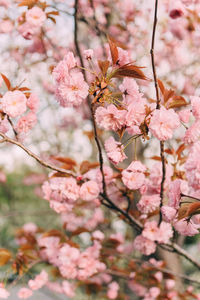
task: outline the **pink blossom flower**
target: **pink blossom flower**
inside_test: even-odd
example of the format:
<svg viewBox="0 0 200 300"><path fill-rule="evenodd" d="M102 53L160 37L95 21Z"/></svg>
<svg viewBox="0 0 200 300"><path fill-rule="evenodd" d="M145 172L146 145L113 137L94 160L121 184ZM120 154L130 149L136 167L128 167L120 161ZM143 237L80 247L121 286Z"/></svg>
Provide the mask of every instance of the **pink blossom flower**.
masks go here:
<svg viewBox="0 0 200 300"><path fill-rule="evenodd" d="M55 80L59 83L63 82L68 75L70 70L76 67L77 63L76 59L75 58L73 53L72 52L68 52L64 57L64 59L60 61L54 69L53 72L53 76Z"/></svg>
<svg viewBox="0 0 200 300"><path fill-rule="evenodd" d="M175 208L168 206L162 206L161 210L163 219L164 221L169 222L173 221L176 215L177 211Z"/></svg>
<svg viewBox="0 0 200 300"><path fill-rule="evenodd" d="M108 286L107 297L110 299L116 299L118 295L119 288L119 284L115 281L112 281Z"/></svg>
<svg viewBox="0 0 200 300"><path fill-rule="evenodd" d="M105 271L106 267L105 264L100 261L99 258L101 246L99 242L95 240L93 245L82 252L79 258L78 265L79 270L78 271L78 279L81 280L85 280L96 273L100 272Z"/></svg>
<svg viewBox="0 0 200 300"><path fill-rule="evenodd" d="M49 180L49 182L47 181L43 184L42 188L44 193L44 198L49 201L50 201L50 206L58 213L66 211L71 211L73 207L73 203L79 198L80 193L80 189L78 185L77 184L75 179L71 177L67 178L56 177Z"/></svg>
<svg viewBox="0 0 200 300"><path fill-rule="evenodd" d="M10 293L4 288L4 284L2 283L0 283L0 298L3 299L7 299L9 297Z"/></svg>
<svg viewBox="0 0 200 300"><path fill-rule="evenodd" d="M154 211L159 207L160 203L160 196L158 194L155 194L151 195L143 195L137 204L137 206L138 210L145 214L150 213Z"/></svg>
<svg viewBox="0 0 200 300"><path fill-rule="evenodd" d="M111 183L113 180L113 169L112 171L111 167L104 165L103 169L105 180L107 184ZM100 169L98 169L96 173L96 180L100 187L101 185L102 187L102 175Z"/></svg>
<svg viewBox="0 0 200 300"><path fill-rule="evenodd" d="M27 223L23 225L23 230L28 233L32 233L32 234L36 233L36 232L38 228L36 224L31 222L29 223Z"/></svg>
<svg viewBox="0 0 200 300"><path fill-rule="evenodd" d="M173 131L180 126L180 121L178 116L172 108L168 110L162 106L160 110L157 109L153 111L149 128L151 132L154 136L160 140L164 141L170 139L173 135Z"/></svg>
<svg viewBox="0 0 200 300"><path fill-rule="evenodd" d="M39 106L39 99L37 95L33 93L31 93L31 94L27 100L27 104L26 102L28 108L29 108L34 112L36 112L38 110Z"/></svg>
<svg viewBox="0 0 200 300"><path fill-rule="evenodd" d="M148 292L145 296L143 300L152 300L156 299L159 295L160 293L160 289L157 287L151 287Z"/></svg>
<svg viewBox="0 0 200 300"><path fill-rule="evenodd" d="M130 280L128 283L128 287L138 296L140 297L144 297L147 292L147 288L141 284L138 283L133 280Z"/></svg>
<svg viewBox="0 0 200 300"><path fill-rule="evenodd" d="M32 129L37 122L37 118L34 112L30 112L26 115L21 117L18 121L16 128L17 132L22 133L26 133L31 129Z"/></svg>
<svg viewBox="0 0 200 300"><path fill-rule="evenodd" d="M169 200L168 205L176 209L180 208L179 207L180 200L181 198L181 180L179 179L175 179L177 180L172 181L169 186L169 194L168 192Z"/></svg>
<svg viewBox="0 0 200 300"><path fill-rule="evenodd" d="M148 221L144 224L144 228L142 232L142 236L151 240L152 241L156 241L159 233L159 229L156 221Z"/></svg>
<svg viewBox="0 0 200 300"><path fill-rule="evenodd" d="M18 27L18 30L21 35L26 39L28 40L32 39L35 35L39 34L39 27L35 27L30 24L31 23L26 22L24 23Z"/></svg>
<svg viewBox="0 0 200 300"><path fill-rule="evenodd" d="M160 225L159 228L156 221L148 221L144 224L144 228L142 234L144 237L149 239L152 241L156 241L160 243L168 243L173 234L172 228L170 224L163 221Z"/></svg>
<svg viewBox="0 0 200 300"><path fill-rule="evenodd" d="M36 276L34 280L29 280L28 284L31 289L33 290L37 290L44 286L48 281L48 275L46 271L44 270L42 270L41 273Z"/></svg>
<svg viewBox="0 0 200 300"><path fill-rule="evenodd" d="M200 143L199 141L195 143L194 144L189 150L189 152L187 160L185 164L186 176L188 180L189 186L193 187L196 191L196 189L200 189L200 162L199 158L200 148Z"/></svg>
<svg viewBox="0 0 200 300"><path fill-rule="evenodd" d="M80 189L80 196L83 200L87 201L91 201L98 197L100 191L99 188L98 184L94 181L88 181L84 183L83 183Z"/></svg>
<svg viewBox="0 0 200 300"><path fill-rule="evenodd" d="M82 72L75 69L72 69L66 76L63 81L58 84L56 88L56 96L61 106L66 107L75 106L79 106L86 97L87 97L88 93L88 85L85 81Z"/></svg>
<svg viewBox="0 0 200 300"><path fill-rule="evenodd" d="M63 293L63 289L60 283L58 282L47 282L46 285L50 290L56 293L61 293L59 294Z"/></svg>
<svg viewBox="0 0 200 300"><path fill-rule="evenodd" d="M174 288L175 286L175 280L171 279L166 279L165 281L165 285L166 289L168 289L169 290Z"/></svg>
<svg viewBox="0 0 200 300"><path fill-rule="evenodd" d="M46 19L46 15L44 11L40 8L37 6L34 7L30 9L26 12L26 21L31 25L37 27L41 27L44 23Z"/></svg>
<svg viewBox="0 0 200 300"><path fill-rule="evenodd" d="M155 273L154 276L157 280L158 282L162 282L163 278L163 273L159 271Z"/></svg>
<svg viewBox="0 0 200 300"><path fill-rule="evenodd" d="M27 299L33 295L33 294L32 290L31 290L27 288L24 287L20 289L18 293L18 297L21 299Z"/></svg>
<svg viewBox="0 0 200 300"><path fill-rule="evenodd" d="M117 164L127 158L127 157L123 151L124 147L123 146L120 142L116 142L114 138L112 136L105 141L105 149L107 153L109 159L115 164Z"/></svg>
<svg viewBox="0 0 200 300"><path fill-rule="evenodd" d="M163 221L162 221L159 227L159 230L158 235L156 239L158 242L159 243L164 243L164 244L168 243L173 236L173 232L171 224L167 223Z"/></svg>
<svg viewBox="0 0 200 300"><path fill-rule="evenodd" d="M96 110L95 115L96 121L98 125L106 130L111 130L116 131L120 129L124 126L125 126L125 119L126 111L124 110L118 110L115 105L111 104L106 108L102 107L98 107Z"/></svg>
<svg viewBox="0 0 200 300"><path fill-rule="evenodd" d="M200 117L200 97L196 96L192 96L190 97L192 109L192 113L196 119L199 119Z"/></svg>
<svg viewBox="0 0 200 300"><path fill-rule="evenodd" d="M93 232L92 235L93 238L101 241L105 238L105 236L103 232L99 230L97 230Z"/></svg>
<svg viewBox="0 0 200 300"><path fill-rule="evenodd" d="M189 144L194 143L198 141L200 136L200 119L199 119L193 123L186 131L185 135L183 139L184 143L185 143Z"/></svg>
<svg viewBox="0 0 200 300"><path fill-rule="evenodd" d="M84 50L83 52L85 59L90 60L92 59L94 52L92 49L86 49L88 50Z"/></svg>
<svg viewBox="0 0 200 300"><path fill-rule="evenodd" d="M11 20L7 19L3 19L0 23L0 33L7 33L5 34L12 32L13 28L14 28L13 23Z"/></svg>
<svg viewBox="0 0 200 300"><path fill-rule="evenodd" d="M130 189L136 190L137 189L141 188L145 181L145 177L144 173L146 169L146 167L139 161L133 161L128 167L127 169L123 170L122 175L122 180L125 185Z"/></svg>
<svg viewBox="0 0 200 300"><path fill-rule="evenodd" d="M126 122L126 127L127 125L128 129L130 129L133 131L128 130L129 133L133 134L137 134L141 133L141 129L140 131L139 127L144 120L146 115L146 107L147 103L145 99L143 98L142 98L135 101L132 101L127 107Z"/></svg>
<svg viewBox="0 0 200 300"><path fill-rule="evenodd" d="M2 108L5 113L9 116L14 118L19 116L25 112L27 107L26 106L26 98L24 94L20 91L16 91L9 91L5 93L2 99Z"/></svg>
<svg viewBox="0 0 200 300"><path fill-rule="evenodd" d="M179 116L181 122L186 123L188 123L190 118L191 113L190 109L183 109L185 110L180 110L182 111L178 112L178 116Z"/></svg>
<svg viewBox="0 0 200 300"><path fill-rule="evenodd" d="M141 99L141 95L139 91L139 87L135 80L133 78L129 78L127 77L125 78L124 78L122 83L119 87L120 91L124 94L123 96L126 104L129 104L135 101L135 100L137 101Z"/></svg>
<svg viewBox="0 0 200 300"><path fill-rule="evenodd" d="M4 116L2 120L0 116L0 132L5 133L9 130L9 123L7 117L8 116Z"/></svg>
<svg viewBox="0 0 200 300"><path fill-rule="evenodd" d="M62 282L62 286L63 290L64 293L67 297L72 298L75 296L75 286L72 282L71 284L70 282L65 280L65 281Z"/></svg>
<svg viewBox="0 0 200 300"><path fill-rule="evenodd" d="M124 49L118 47L118 60L116 64L120 66L122 66L130 62L131 60L129 54L126 50L122 50Z"/></svg>
<svg viewBox="0 0 200 300"><path fill-rule="evenodd" d="M141 235L138 235L135 239L133 243L133 245L134 249L139 251L140 252L145 255L150 255L156 251L156 244L151 240Z"/></svg>
<svg viewBox="0 0 200 300"><path fill-rule="evenodd" d="M198 228L199 230L199 225L195 224L191 219L188 223L188 221L184 219L181 220L174 223L174 227L179 234L186 236L191 236L195 235L199 233Z"/></svg>

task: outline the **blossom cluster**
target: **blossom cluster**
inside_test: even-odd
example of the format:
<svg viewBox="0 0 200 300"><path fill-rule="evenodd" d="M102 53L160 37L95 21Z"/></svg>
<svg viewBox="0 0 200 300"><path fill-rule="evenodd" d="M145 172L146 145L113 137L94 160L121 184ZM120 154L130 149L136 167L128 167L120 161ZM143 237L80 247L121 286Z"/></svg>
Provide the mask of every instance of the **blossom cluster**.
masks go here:
<svg viewBox="0 0 200 300"><path fill-rule="evenodd" d="M7 91L2 97L0 106L2 111L5 114L1 116L0 127L2 132L5 133L9 130L9 122L10 118L16 120L14 127L17 133L21 134L22 133L26 133L33 128L37 121L36 113L39 107L39 100L38 96L34 93L27 94L27 95L20 90L15 90L13 91Z"/></svg>

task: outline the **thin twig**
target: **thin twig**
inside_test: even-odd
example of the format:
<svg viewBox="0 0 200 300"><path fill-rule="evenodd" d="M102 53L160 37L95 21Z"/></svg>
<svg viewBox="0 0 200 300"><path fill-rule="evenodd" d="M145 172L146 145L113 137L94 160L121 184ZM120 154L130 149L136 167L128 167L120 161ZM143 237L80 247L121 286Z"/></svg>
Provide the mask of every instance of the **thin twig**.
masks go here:
<svg viewBox="0 0 200 300"><path fill-rule="evenodd" d="M83 58L82 57L81 52L78 41L78 20L77 16L78 12L78 8L79 0L75 0L74 9L74 41L77 54L80 60L81 66L84 68ZM85 78L85 72L83 69L84 75Z"/></svg>
<svg viewBox="0 0 200 300"><path fill-rule="evenodd" d="M181 192L181 197L185 197L190 198L195 200L200 201L200 199L196 197L188 195L186 195L182 193ZM183 203L183 202L182 201L182 203ZM189 202L188 201L188 203L189 203Z"/></svg>
<svg viewBox="0 0 200 300"><path fill-rule="evenodd" d="M24 145L17 141L11 138L10 138L4 134L0 132L0 136L2 137L4 142L7 142L16 145L25 151L28 155L32 157L39 163L43 166L52 170L55 171L68 175L73 177L77 177L76 176L63 169L52 165L44 161L30 150L25 147Z"/></svg>
<svg viewBox="0 0 200 300"><path fill-rule="evenodd" d="M152 66L153 75L154 79L154 83L156 92L156 98L157 102L156 109L160 109L161 106L160 105L161 100L160 99L158 86L156 70L155 63L154 51L155 39L156 30L157 22L158 2L158 0L155 0L154 19L152 37L151 50L150 50ZM160 191L160 200L161 198L160 207L160 213L159 224L160 224L162 220L162 216L161 209L163 205L164 191L164 184L166 176L165 156L164 155L164 142L162 141L160 141L160 154L162 166L162 177Z"/></svg>
<svg viewBox="0 0 200 300"><path fill-rule="evenodd" d="M150 54L151 54L152 67L153 71L154 83L156 92L157 104L157 109L160 109L160 103L159 92L158 88L157 77L155 63L154 52L155 38L157 22L157 18L158 4L158 0L155 0L154 20L153 27L152 38Z"/></svg>
<svg viewBox="0 0 200 300"><path fill-rule="evenodd" d="M12 121L8 115L7 117L8 121L10 124L12 128L16 139L18 139L18 134L14 127L14 125Z"/></svg>

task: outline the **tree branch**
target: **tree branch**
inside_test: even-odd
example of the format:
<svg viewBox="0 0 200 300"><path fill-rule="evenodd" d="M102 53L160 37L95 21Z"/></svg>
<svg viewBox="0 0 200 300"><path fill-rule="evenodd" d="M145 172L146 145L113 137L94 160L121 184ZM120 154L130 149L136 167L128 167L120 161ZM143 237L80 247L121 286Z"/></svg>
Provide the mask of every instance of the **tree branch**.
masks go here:
<svg viewBox="0 0 200 300"><path fill-rule="evenodd" d="M154 84L156 92L156 98L157 102L156 109L160 109L160 102L161 102L159 94L157 78L155 63L154 50L155 42L155 38L157 22L158 2L158 0L155 0L154 19L152 37L151 48L150 52L151 56L152 68L154 80ZM160 191L160 200L161 198L160 207L160 213L159 224L160 224L162 220L162 216L161 209L163 205L164 191L164 184L166 176L166 170L164 152L164 142L162 141L160 141L160 154L162 166L162 177Z"/></svg>
<svg viewBox="0 0 200 300"><path fill-rule="evenodd" d="M16 145L22 149L30 156L33 158L39 163L43 166L52 170L55 171L71 176L75 178L76 176L61 168L59 168L48 163L44 161L31 151L24 146L24 145L19 142L15 140L10 138L4 134L0 132L0 136L4 139L2 141L11 143L12 144Z"/></svg>

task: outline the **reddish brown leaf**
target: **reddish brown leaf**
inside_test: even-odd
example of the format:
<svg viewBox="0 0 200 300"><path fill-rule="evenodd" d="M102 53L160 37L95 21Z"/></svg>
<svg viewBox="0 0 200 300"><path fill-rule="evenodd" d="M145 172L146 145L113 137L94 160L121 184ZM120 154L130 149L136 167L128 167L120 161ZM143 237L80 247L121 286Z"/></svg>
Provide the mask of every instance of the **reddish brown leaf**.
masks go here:
<svg viewBox="0 0 200 300"><path fill-rule="evenodd" d="M11 87L11 84L9 80L5 75L1 73L1 75L8 89L9 91Z"/></svg>
<svg viewBox="0 0 200 300"><path fill-rule="evenodd" d="M144 80L148 80L148 79L141 70L142 67L140 67L130 64L126 64L126 65L119 67L114 73L112 77L128 77L140 79Z"/></svg>
<svg viewBox="0 0 200 300"><path fill-rule="evenodd" d="M6 263L10 260L11 256L11 255L10 251L6 250L8 249L0 248L0 266L2 266L6 264L8 264Z"/></svg>
<svg viewBox="0 0 200 300"><path fill-rule="evenodd" d="M186 149L186 145L185 144L181 144L177 150L176 153L178 156L179 161L181 158L181 153Z"/></svg>
<svg viewBox="0 0 200 300"><path fill-rule="evenodd" d="M30 91L30 89L26 87L20 87L22 88L18 88L18 90L23 91Z"/></svg>
<svg viewBox="0 0 200 300"><path fill-rule="evenodd" d="M80 166L80 170L81 174L85 174L87 172L91 169L93 169L99 166L99 163L97 162L91 163L87 161L83 161Z"/></svg>
<svg viewBox="0 0 200 300"><path fill-rule="evenodd" d="M47 16L52 15L59 15L59 12L57 11L51 11L47 13Z"/></svg>
<svg viewBox="0 0 200 300"><path fill-rule="evenodd" d="M53 175L49 178L60 177L70 177L70 174L67 174L59 172L57 172L53 173Z"/></svg>
<svg viewBox="0 0 200 300"><path fill-rule="evenodd" d="M198 211L200 214L200 202L196 202L191 204L190 204L187 211L187 217L191 216L196 212Z"/></svg>
<svg viewBox="0 0 200 300"><path fill-rule="evenodd" d="M161 157L157 156L152 156L151 159L159 161L161 161Z"/></svg>
<svg viewBox="0 0 200 300"><path fill-rule="evenodd" d="M163 95L164 95L165 89L164 85L161 80L158 79L157 81L162 94Z"/></svg>
<svg viewBox="0 0 200 300"><path fill-rule="evenodd" d="M60 162L74 166L76 166L77 165L75 161L72 159L68 157L62 157L56 156L52 156L50 157Z"/></svg>
<svg viewBox="0 0 200 300"><path fill-rule="evenodd" d="M173 155L174 153L174 151L170 149L165 149L164 152L166 152L168 154Z"/></svg>
<svg viewBox="0 0 200 300"><path fill-rule="evenodd" d="M22 6L28 6L30 8L34 6L37 1L38 0L25 0L21 1L18 5L19 7Z"/></svg>
<svg viewBox="0 0 200 300"><path fill-rule="evenodd" d="M89 230L83 227L82 227L80 228L79 228L73 232L72 232L71 236L79 235L80 234L85 232L89 232Z"/></svg>
<svg viewBox="0 0 200 300"><path fill-rule="evenodd" d="M178 220L180 220L186 217L187 217L187 213L189 205L190 204L184 204L186 205L182 205L178 212Z"/></svg>
<svg viewBox="0 0 200 300"><path fill-rule="evenodd" d="M168 108L176 108L184 106L188 105L187 104L186 99L185 101L184 97L180 96L173 96L173 101L169 104Z"/></svg>
<svg viewBox="0 0 200 300"><path fill-rule="evenodd" d="M110 62L106 60L107 61L104 61L98 60L98 63L99 67L101 70L104 76L105 76L109 67L110 63Z"/></svg>
<svg viewBox="0 0 200 300"><path fill-rule="evenodd" d="M54 17L48 16L48 20L49 18L52 22L53 21L54 24L56 24L56 21Z"/></svg>
<svg viewBox="0 0 200 300"><path fill-rule="evenodd" d="M170 90L165 89L163 96L164 98L164 103L166 103L169 99L173 97L174 93L174 91L170 89Z"/></svg>
<svg viewBox="0 0 200 300"><path fill-rule="evenodd" d="M116 44L109 38L108 37L108 41L110 49L112 60L114 66L117 62L118 60L118 50Z"/></svg>

